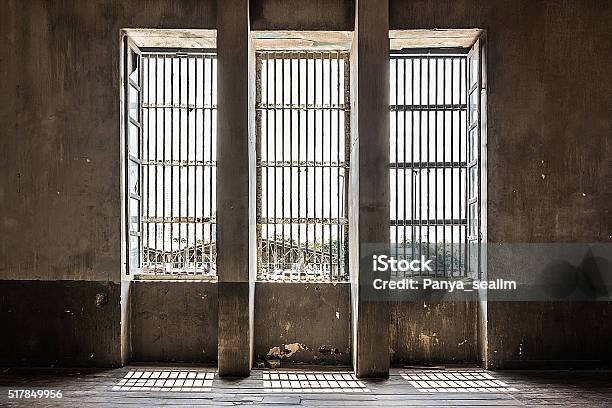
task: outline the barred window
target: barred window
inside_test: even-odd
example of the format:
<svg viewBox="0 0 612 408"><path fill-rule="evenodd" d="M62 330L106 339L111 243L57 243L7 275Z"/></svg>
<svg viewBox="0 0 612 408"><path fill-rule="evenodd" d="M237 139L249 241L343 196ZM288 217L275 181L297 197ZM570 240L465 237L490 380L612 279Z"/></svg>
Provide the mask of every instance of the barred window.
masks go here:
<svg viewBox="0 0 612 408"><path fill-rule="evenodd" d="M154 50L142 50L140 57L141 97L139 107L141 136L129 140L139 152L138 167L130 166L131 177L139 179L140 199L138 203L130 203L130 219L136 224L142 240L139 267L132 271L142 276L186 275L216 276L216 230L215 226L216 206L216 70L217 66L215 53L207 51L179 51Z"/></svg>
<svg viewBox="0 0 612 408"><path fill-rule="evenodd" d="M475 227L468 230L468 219L474 220L475 215L470 216L467 212L467 202L473 198L468 189L475 189L479 182L477 173L469 173L472 179L468 181L468 166L474 169L474 155L467 153L476 147L476 140L469 141L467 137L468 130L473 131L475 125L468 124L468 55L465 51L449 52L439 50L427 52L400 52L391 54L390 77L390 139L391 231L392 255L399 259L417 259L423 256L433 260L433 272L428 273L433 276L458 277L467 276L468 240L478 233ZM475 206L470 205L470 211L475 211Z"/></svg>
<svg viewBox="0 0 612 408"><path fill-rule="evenodd" d="M347 258L348 237L347 218L347 195L349 156L350 105L349 92L349 56L347 52L275 51L262 51L257 53L256 104L257 138L257 210L258 280L344 280L348 279Z"/></svg>

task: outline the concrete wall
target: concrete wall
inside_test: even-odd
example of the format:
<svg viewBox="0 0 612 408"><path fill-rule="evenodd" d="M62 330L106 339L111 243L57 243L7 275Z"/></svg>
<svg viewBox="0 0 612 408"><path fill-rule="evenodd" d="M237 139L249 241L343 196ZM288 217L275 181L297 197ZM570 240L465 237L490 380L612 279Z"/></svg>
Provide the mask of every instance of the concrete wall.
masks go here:
<svg viewBox="0 0 612 408"><path fill-rule="evenodd" d="M120 322L118 318L120 311L120 285L111 282L75 281L33 281L1 280L0 285L0 320L2 327L0 338L0 366L66 366L70 367L85 366L118 366L120 362Z"/></svg>
<svg viewBox="0 0 612 408"><path fill-rule="evenodd" d="M476 302L460 301L446 301L442 302L395 302L391 304L390 317L390 336L391 364L398 365L409 363L419 364L428 363L469 363L474 364L479 362L477 330L476 326L478 309Z"/></svg>
<svg viewBox="0 0 612 408"><path fill-rule="evenodd" d="M119 281L121 268L120 250L119 97L119 30L124 27L215 28L214 1L154 1L104 1L88 2L6 1L0 16L0 37L3 43L0 53L2 76L0 87L4 100L0 113L3 125L0 154L0 202L3 208L0 238L0 267L3 279Z"/></svg>
<svg viewBox="0 0 612 408"><path fill-rule="evenodd" d="M497 302L489 304L488 317L488 362L490 368L506 368L510 369L531 368L592 368L612 366L612 352L610 348L610 340L612 336L612 305L608 302L580 302L576 303L556 302Z"/></svg>
<svg viewBox="0 0 612 408"><path fill-rule="evenodd" d="M217 359L217 321L218 315L217 284L208 282L133 281L132 285L131 308L132 332L132 360L142 362L187 362L215 364Z"/></svg>
<svg viewBox="0 0 612 408"><path fill-rule="evenodd" d="M121 311L119 307L121 270L121 209L120 192L119 81L120 29L126 27L185 28L215 28L217 2L196 0L166 1L69 1L59 2L10 0L3 2L0 17L0 93L3 98L0 110L0 276L1 316L5 334L2 338L0 364L19 362L29 365L121 365ZM95 294L108 291L108 305L96 307Z"/></svg>
<svg viewBox="0 0 612 408"><path fill-rule="evenodd" d="M351 361L351 338L350 329L351 321L350 284L346 283L333 284L301 283L277 283L257 282L255 289L255 339L254 350L256 358L264 358L272 351L271 355L286 354L280 357L283 363L334 364L350 365ZM290 351L294 346L296 350L295 354L284 352L285 348ZM277 346L279 350L271 350Z"/></svg>
<svg viewBox="0 0 612 408"><path fill-rule="evenodd" d="M308 1L298 0L250 0L250 16L253 30L343 30L352 31L354 27L355 0L312 0Z"/></svg>
<svg viewBox="0 0 612 408"><path fill-rule="evenodd" d="M3 301L2 319L14 328L30 326L23 340L40 346L15 348L13 355L3 354L2 362L22 361L28 364L119 364L120 309L116 306L121 267L119 157L119 30L124 27L173 28L215 28L217 2L196 0L68 1L59 2L6 0L0 14L0 94L4 98L0 111L0 288ZM482 28L487 30L488 72L488 198L488 242L612 242L612 176L611 155L612 33L612 7L607 0L572 1L390 0L390 29L453 28ZM488 335L485 359L491 367L505 367L516 359L531 365L558 358L609 359L605 346L612 334L611 304L488 304ZM323 0L310 2L258 0L251 3L252 29L351 29L354 11L353 1ZM109 288L109 302L105 307L91 306L100 288ZM64 307L89 313L70 319ZM73 344L69 358L61 358L63 344ZM1 349L18 344L5 337ZM93 349L96 361L89 362Z"/></svg>
<svg viewBox="0 0 612 408"><path fill-rule="evenodd" d="M488 241L493 243L582 242L612 242L612 215L610 205L612 201L612 124L611 111L612 29L609 22L612 17L612 5L607 1L529 1L423 0L413 1L390 0L390 29L433 28L481 28L487 31L488 108ZM488 338L485 359L489 367L544 366L552 360L610 360L608 340L612 336L611 303L581 304L510 303L488 302ZM495 278L498 271L489 269L489 278Z"/></svg>
<svg viewBox="0 0 612 408"><path fill-rule="evenodd" d="M612 5L606 0L557 1L401 0L389 0L390 29L479 28L487 30L488 105L488 184L487 189L488 241L493 243L538 242L612 242L612 212L609 204L612 200L612 168L610 164L612 133L611 104L612 84L609 73L612 68L612 28L608 23L612 15ZM505 303L492 302L479 314L487 318L488 336L482 336L483 361L492 367L540 366L564 359L597 360L610 364L610 352L605 346L612 333L610 301L591 304ZM264 13L253 7L254 26L269 24L278 29L296 28L282 6ZM489 270L489 279L496 276L496 270ZM346 29L346 24L339 23L337 29ZM323 16L318 23L325 25L327 20ZM592 320L600 323L587 327Z"/></svg>

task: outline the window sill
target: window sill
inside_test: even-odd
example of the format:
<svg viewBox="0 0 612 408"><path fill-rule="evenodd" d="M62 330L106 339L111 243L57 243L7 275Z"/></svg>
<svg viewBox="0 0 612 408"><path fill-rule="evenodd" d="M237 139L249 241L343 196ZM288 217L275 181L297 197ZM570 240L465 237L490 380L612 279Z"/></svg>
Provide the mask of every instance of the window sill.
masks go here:
<svg viewBox="0 0 612 408"><path fill-rule="evenodd" d="M185 281L192 282L205 282L216 283L218 280L217 276L197 275L173 275L151 274L137 274L133 275L133 281L153 281L176 282L181 282Z"/></svg>

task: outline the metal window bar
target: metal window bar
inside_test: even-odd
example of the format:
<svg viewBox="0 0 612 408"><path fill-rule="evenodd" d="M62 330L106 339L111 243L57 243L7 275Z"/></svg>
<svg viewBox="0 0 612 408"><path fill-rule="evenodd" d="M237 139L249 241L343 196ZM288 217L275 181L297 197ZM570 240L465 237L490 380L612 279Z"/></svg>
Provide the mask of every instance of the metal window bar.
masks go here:
<svg viewBox="0 0 612 408"><path fill-rule="evenodd" d="M216 95L216 55L213 51L177 52L169 50L148 50L142 53L143 95L141 108L143 121L142 192L143 197L140 221L143 238L142 267L140 275L194 275L200 277L216 277L216 123L217 108Z"/></svg>
<svg viewBox="0 0 612 408"><path fill-rule="evenodd" d="M346 191L348 187L350 106L349 79L349 53L340 51L260 51L256 55L257 197L258 280L334 281L348 280L347 249L348 228Z"/></svg>
<svg viewBox="0 0 612 408"><path fill-rule="evenodd" d="M468 275L466 266L467 228L467 124L468 112L467 93L467 57L465 53L431 52L391 53L390 60L390 147L391 222L390 237L392 245L392 255L398 259L419 259L421 255L433 260L433 272L416 272L411 275L425 275L445 277L464 277Z"/></svg>

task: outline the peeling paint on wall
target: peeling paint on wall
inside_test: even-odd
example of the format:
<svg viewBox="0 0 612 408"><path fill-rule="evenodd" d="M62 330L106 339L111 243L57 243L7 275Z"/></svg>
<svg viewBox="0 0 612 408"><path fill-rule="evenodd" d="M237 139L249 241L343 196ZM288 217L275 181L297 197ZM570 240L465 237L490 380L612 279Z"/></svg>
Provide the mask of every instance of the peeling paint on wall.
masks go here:
<svg viewBox="0 0 612 408"><path fill-rule="evenodd" d="M299 343L290 343L292 344L287 344L279 346L272 347L269 351L267 355L268 358L273 357L282 358L291 356L299 351L303 350L308 351L312 351L303 344Z"/></svg>

